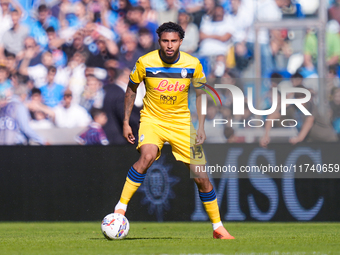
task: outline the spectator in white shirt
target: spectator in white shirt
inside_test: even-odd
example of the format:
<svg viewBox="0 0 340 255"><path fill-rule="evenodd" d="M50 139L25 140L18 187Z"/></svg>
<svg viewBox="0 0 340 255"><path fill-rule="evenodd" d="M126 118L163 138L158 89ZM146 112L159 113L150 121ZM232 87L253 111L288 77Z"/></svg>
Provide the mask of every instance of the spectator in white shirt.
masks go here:
<svg viewBox="0 0 340 255"><path fill-rule="evenodd" d="M247 0L231 0L231 5L232 11L231 15L230 15L233 21L234 30L233 33L233 41L236 43L244 42L246 41L248 32L254 21L254 15L253 4Z"/></svg>
<svg viewBox="0 0 340 255"><path fill-rule="evenodd" d="M197 50L199 41L199 31L196 25L192 22L191 21L191 17L188 13L183 10L182 9L179 13L178 20L178 24L180 24L184 30L185 32L185 36L182 43L181 48L181 50L191 54Z"/></svg>
<svg viewBox="0 0 340 255"><path fill-rule="evenodd" d="M158 12L157 18L159 19L157 20L159 25L163 24L163 23L171 21L172 22L177 22L179 9L177 8L179 7L176 2L176 0L166 0L167 7L166 10Z"/></svg>
<svg viewBox="0 0 340 255"><path fill-rule="evenodd" d="M62 103L57 106L53 109L54 115L51 116L55 118L53 118L56 126L62 128L87 127L86 126L91 122L91 118L90 116L84 108L77 104L73 104L72 101L72 94L71 90L67 89L64 93L64 99Z"/></svg>
<svg viewBox="0 0 340 255"><path fill-rule="evenodd" d="M12 20L10 15L10 11L9 7L10 3L8 0L0 0L0 25L1 23L0 30L0 42L2 38L4 33L9 30L12 26Z"/></svg>
<svg viewBox="0 0 340 255"><path fill-rule="evenodd" d="M51 53L49 52L44 52L42 56L41 63L34 66L29 66L30 60L34 57L35 53L34 49L30 48L29 48L25 50L25 56L20 66L19 71L22 75L25 75L30 77L34 82L35 88L39 88L46 84L47 70L48 67L53 65L53 58Z"/></svg>
<svg viewBox="0 0 340 255"><path fill-rule="evenodd" d="M50 129L54 127L54 125L51 120L49 120L44 112L40 111L35 111L37 112L33 112L33 113L31 116L32 119L30 120L29 125L33 130L42 129Z"/></svg>
<svg viewBox="0 0 340 255"><path fill-rule="evenodd" d="M221 6L216 6L214 10L212 20L209 16L205 15L202 20L200 31L200 38L201 42L200 45L199 54L203 56L207 56L226 55L231 46L231 42L229 40L231 39L233 31L232 21L229 15L225 16L224 12L224 8Z"/></svg>
<svg viewBox="0 0 340 255"><path fill-rule="evenodd" d="M280 21L282 18L282 12L281 12L279 7L276 2L277 1L271 0L258 0L255 5L254 12L255 19L258 21L263 22ZM269 33L268 29L263 28L259 31L258 38L260 44L264 44L268 45L270 41ZM255 41L255 33L254 29L252 29L249 34L248 38L248 42L250 42L254 43ZM251 4L249 0L246 5Z"/></svg>
<svg viewBox="0 0 340 255"><path fill-rule="evenodd" d="M18 13L20 18L22 14L22 8L20 4L16 1L6 0L0 0L0 44L2 43L2 39L5 32L12 28L13 25L11 15L10 8L10 4L14 10L15 9ZM2 56L1 55L1 51L0 53L0 57L4 57Z"/></svg>
<svg viewBox="0 0 340 255"><path fill-rule="evenodd" d="M2 39L0 43L0 49L1 53L0 54L3 54L4 50L5 50L16 55L22 55L23 53L24 45L24 41L25 39L28 35L28 28L25 26L20 24L20 13L16 10L12 10L11 12L12 28L5 32Z"/></svg>
<svg viewBox="0 0 340 255"><path fill-rule="evenodd" d="M234 29L232 38L234 43L235 49L235 55L236 65L237 69L241 71L247 67L250 59L253 54L253 43L247 42L248 32L249 32L254 21L254 13L252 0L231 0L231 6L232 10L231 17L233 21L233 25Z"/></svg>
<svg viewBox="0 0 340 255"><path fill-rule="evenodd" d="M85 63L86 59L86 53L76 51L70 61L69 61L66 71L67 70L66 80L68 83L68 88L72 91L73 99L73 103L79 103L80 101L81 95L83 91L86 84L86 78L85 73L86 67Z"/></svg>
<svg viewBox="0 0 340 255"><path fill-rule="evenodd" d="M91 118L87 111L82 107L78 104L72 102L72 92L70 89L66 89L64 93L63 100L59 105L53 108L48 107L38 102L30 102L30 109L34 111L41 111L47 115L51 119L52 119L56 127L62 128L66 128L85 127L91 122Z"/></svg>
<svg viewBox="0 0 340 255"><path fill-rule="evenodd" d="M282 0L258 0L254 3L252 0L247 0L246 5L249 9L253 5L254 14L255 20L262 22L271 22L280 21L282 18L282 13L278 5L278 4L282 5ZM271 72L275 69L275 61L274 61L270 46L270 35L268 29L263 28L259 30L257 39L261 46L261 73L262 77L266 77ZM253 47L255 40L255 31L252 27L249 31L247 38L247 42Z"/></svg>

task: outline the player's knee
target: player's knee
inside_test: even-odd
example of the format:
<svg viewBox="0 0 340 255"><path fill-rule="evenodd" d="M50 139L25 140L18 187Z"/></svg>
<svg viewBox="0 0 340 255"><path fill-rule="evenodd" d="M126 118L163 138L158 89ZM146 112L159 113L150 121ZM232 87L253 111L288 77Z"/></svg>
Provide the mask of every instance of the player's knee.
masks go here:
<svg viewBox="0 0 340 255"><path fill-rule="evenodd" d="M211 188L212 186L209 179L207 178L195 178L194 180L199 190L199 191L203 192L207 192L211 191Z"/></svg>
<svg viewBox="0 0 340 255"><path fill-rule="evenodd" d="M197 185L207 185L208 182L209 184L209 179L207 178L195 178L195 181Z"/></svg>
<svg viewBox="0 0 340 255"><path fill-rule="evenodd" d="M156 156L150 153L146 153L146 154L142 156L143 163L144 163L148 166L152 164L156 157Z"/></svg>

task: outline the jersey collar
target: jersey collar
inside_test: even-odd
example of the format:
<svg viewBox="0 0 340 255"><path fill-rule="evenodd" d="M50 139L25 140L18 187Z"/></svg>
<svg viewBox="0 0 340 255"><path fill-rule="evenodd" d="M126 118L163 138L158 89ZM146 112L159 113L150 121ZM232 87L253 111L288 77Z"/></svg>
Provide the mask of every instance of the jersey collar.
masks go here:
<svg viewBox="0 0 340 255"><path fill-rule="evenodd" d="M161 55L160 50L158 50L159 56L164 63L169 64L174 64L178 62L180 58L180 50L179 52L179 56L178 57L174 62L170 63L164 60Z"/></svg>

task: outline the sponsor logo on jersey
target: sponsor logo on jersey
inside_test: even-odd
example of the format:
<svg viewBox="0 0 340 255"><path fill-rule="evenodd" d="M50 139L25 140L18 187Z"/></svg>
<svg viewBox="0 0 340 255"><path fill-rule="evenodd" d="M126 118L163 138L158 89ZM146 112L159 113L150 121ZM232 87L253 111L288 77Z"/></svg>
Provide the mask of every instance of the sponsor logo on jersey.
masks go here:
<svg viewBox="0 0 340 255"><path fill-rule="evenodd" d="M163 104L174 105L175 101L176 103L177 97L177 96L161 95L160 96L160 103Z"/></svg>
<svg viewBox="0 0 340 255"><path fill-rule="evenodd" d="M169 84L168 80L162 80L154 90L156 90L162 92L168 91L170 92L174 91L175 92L180 91L180 92L184 90L186 85L185 84L181 84L181 86L177 80L175 84Z"/></svg>

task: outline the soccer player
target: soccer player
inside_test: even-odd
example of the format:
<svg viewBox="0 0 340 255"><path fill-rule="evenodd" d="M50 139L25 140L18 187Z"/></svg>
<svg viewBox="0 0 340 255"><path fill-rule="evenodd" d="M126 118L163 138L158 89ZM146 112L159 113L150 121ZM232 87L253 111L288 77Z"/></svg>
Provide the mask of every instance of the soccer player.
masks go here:
<svg viewBox="0 0 340 255"><path fill-rule="evenodd" d="M136 90L139 84L144 81L146 91L141 112L141 116L137 149L141 154L139 159L129 170L120 200L115 207L115 213L125 214L129 201L142 183L146 175L147 170L160 156L163 145L167 141L172 147L172 152L176 159L183 162L193 173L196 166L201 166L206 164L202 144L206 138L204 127L204 115L200 114L201 110L201 96L204 92L200 89L196 89L196 103L199 119L199 126L196 133L190 121L190 112L188 108L188 92L191 81L195 88L200 88L206 81L202 66L199 60L186 53L178 51L184 37L184 31L181 26L175 23L169 22L161 25L157 30L159 40L160 50L153 51L139 58L130 75L130 79L125 97L125 114L123 128L123 135L131 144L135 144L135 138L129 123L130 116L136 95ZM213 237L219 239L234 239L222 225L216 195L212 185L205 173L196 173L194 180L196 182L201 200L213 226Z"/></svg>

